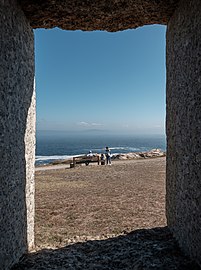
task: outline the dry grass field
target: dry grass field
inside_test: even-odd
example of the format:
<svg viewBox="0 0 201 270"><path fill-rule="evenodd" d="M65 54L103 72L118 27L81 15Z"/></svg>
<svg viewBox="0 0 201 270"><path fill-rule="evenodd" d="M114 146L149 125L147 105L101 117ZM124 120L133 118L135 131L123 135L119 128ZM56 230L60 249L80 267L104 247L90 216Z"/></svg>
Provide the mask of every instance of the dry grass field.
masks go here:
<svg viewBox="0 0 201 270"><path fill-rule="evenodd" d="M112 166L101 166L93 165L54 170L36 171L36 223L35 227L36 235L36 244L37 248L50 246L55 247L63 246L70 242L74 242L87 239L101 239L110 236L114 236L141 228L150 228L166 225L165 210L165 158L157 158L153 159L119 161L113 162Z"/></svg>
<svg viewBox="0 0 201 270"><path fill-rule="evenodd" d="M114 162L111 166L90 165L69 169L41 170L36 172L36 250L26 255L11 270L15 270L112 270L201 270L198 266L183 254L174 238L166 226L165 211L165 158L150 159Z"/></svg>

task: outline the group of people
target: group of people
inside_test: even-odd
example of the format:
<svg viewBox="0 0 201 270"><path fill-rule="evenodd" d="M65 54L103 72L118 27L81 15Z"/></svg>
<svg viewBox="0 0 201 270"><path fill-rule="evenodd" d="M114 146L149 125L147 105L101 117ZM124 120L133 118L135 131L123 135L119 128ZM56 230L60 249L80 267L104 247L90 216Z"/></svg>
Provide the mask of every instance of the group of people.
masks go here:
<svg viewBox="0 0 201 270"><path fill-rule="evenodd" d="M101 159L100 157L101 161L101 165L106 165L104 164L111 165L111 152L109 148L110 147L106 147L105 149L105 153L102 153L101 155ZM86 155L89 157L95 156L94 155L91 150L90 150L88 154Z"/></svg>

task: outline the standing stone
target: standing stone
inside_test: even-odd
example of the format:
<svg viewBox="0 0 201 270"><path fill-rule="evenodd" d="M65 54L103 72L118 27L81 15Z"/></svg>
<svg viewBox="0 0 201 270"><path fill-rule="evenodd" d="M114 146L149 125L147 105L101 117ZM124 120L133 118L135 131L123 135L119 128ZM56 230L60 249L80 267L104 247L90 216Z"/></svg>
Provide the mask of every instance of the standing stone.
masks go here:
<svg viewBox="0 0 201 270"><path fill-rule="evenodd" d="M33 219L34 217L34 176L35 134L35 107L34 84L34 47L33 32L28 21L24 15L16 0L1 0L0 3L0 162L0 180L1 184L0 195L0 270L7 269L23 255L34 243Z"/></svg>
<svg viewBox="0 0 201 270"><path fill-rule="evenodd" d="M168 24L167 35L167 202L166 207L168 224L172 230L181 247L190 257L196 259L201 265L201 157L201 59L201 4L200 0L181 0L179 6Z"/></svg>

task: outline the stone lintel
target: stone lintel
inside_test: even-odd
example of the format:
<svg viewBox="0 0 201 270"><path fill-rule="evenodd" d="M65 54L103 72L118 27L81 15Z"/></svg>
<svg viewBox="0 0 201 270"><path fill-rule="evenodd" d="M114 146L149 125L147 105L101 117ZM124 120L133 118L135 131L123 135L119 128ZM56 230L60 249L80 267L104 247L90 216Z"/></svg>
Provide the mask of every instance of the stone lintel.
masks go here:
<svg viewBox="0 0 201 270"><path fill-rule="evenodd" d="M36 0L18 0L21 6L32 27L35 28L51 28L58 27L67 30L82 30L86 31L99 30L104 30L112 32L136 28L140 26L151 24L167 24L177 6L178 0L99 0L92 1L90 0L46 0L42 1Z"/></svg>

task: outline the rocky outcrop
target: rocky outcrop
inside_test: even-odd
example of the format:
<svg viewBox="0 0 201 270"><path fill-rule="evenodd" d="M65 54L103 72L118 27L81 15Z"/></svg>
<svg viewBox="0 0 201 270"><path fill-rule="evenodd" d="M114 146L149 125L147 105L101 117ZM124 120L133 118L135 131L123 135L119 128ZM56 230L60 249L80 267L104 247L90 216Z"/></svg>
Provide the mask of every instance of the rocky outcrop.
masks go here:
<svg viewBox="0 0 201 270"><path fill-rule="evenodd" d="M59 27L68 30L76 30L76 29L89 31L92 30L99 30L116 31L134 28L149 24L167 24L177 5L178 0L128 0L100 0L96 1L82 0L47 0L41 1L37 0L18 0L21 6L32 27L35 28L48 28Z"/></svg>
<svg viewBox="0 0 201 270"><path fill-rule="evenodd" d="M166 156L166 152L165 152L160 149L152 149L152 150L144 152L134 152L124 153L112 154L111 159L114 160L129 160L136 159L149 158L162 157ZM63 160L56 160L51 162L50 164L52 165L69 164L74 161L71 159L67 159ZM98 153L94 155L97 156L101 157L101 154L98 154ZM43 165L45 164L37 166L37 167L41 166L45 166Z"/></svg>
<svg viewBox="0 0 201 270"><path fill-rule="evenodd" d="M115 160L121 160L134 159L147 158L162 157L166 155L167 154L159 149L152 149L151 151L145 152L133 152L122 154L116 154L112 155L112 159Z"/></svg>

